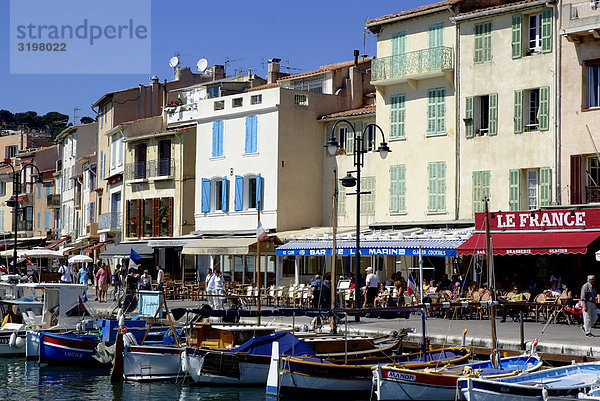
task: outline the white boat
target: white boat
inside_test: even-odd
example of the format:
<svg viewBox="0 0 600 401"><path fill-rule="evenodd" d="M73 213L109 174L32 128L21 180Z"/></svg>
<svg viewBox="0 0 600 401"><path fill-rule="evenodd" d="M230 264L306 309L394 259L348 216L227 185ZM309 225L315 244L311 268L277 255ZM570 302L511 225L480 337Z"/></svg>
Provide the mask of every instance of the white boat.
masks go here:
<svg viewBox="0 0 600 401"><path fill-rule="evenodd" d="M38 353L38 336L32 333L28 342L26 338L26 331L45 330L60 330L75 329L83 318L89 318L90 314L85 305L81 300L86 286L78 284L52 283L22 283L15 286L22 296L18 299L6 299L0 300L0 304L3 314L7 314L10 309L15 319L20 321L16 323L5 323L0 329L0 356L12 355L16 356L25 355L32 359L37 359Z"/></svg>
<svg viewBox="0 0 600 401"><path fill-rule="evenodd" d="M467 401L505 401L512 400L535 401L544 401L549 398L568 399L592 396L597 396L598 388L600 384L600 362L591 362L564 366L511 377L495 379L487 379L467 377L458 379L457 387Z"/></svg>

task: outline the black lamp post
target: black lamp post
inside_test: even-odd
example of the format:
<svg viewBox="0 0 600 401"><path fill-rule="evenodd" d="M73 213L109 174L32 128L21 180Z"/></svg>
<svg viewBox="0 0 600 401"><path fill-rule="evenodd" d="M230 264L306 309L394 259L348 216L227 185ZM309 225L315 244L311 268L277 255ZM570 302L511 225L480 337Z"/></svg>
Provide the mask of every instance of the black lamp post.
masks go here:
<svg viewBox="0 0 600 401"><path fill-rule="evenodd" d="M338 121L333 125L331 136L325 145L330 155L334 157L339 147L335 133L335 129L338 124L344 122L351 128L354 134L354 159L353 163L356 169L353 171L348 171L346 176L340 180L344 187L353 187L356 185L357 189L355 193L350 193L347 195L357 195L356 204L356 235L355 268L355 308L359 309L360 295L359 281L360 273L360 194L368 194L371 192L361 192L360 186L361 174L361 169L364 164L364 155L367 151L364 145L364 139L368 129L371 127L378 129L382 136L382 141L377 150L383 160L386 158L390 150L387 144L383 130L376 123L370 123L365 126L362 132L357 133L352 123L347 120L343 119ZM359 316L355 316L356 321L360 320ZM356 173L356 177L352 176L352 173Z"/></svg>
<svg viewBox="0 0 600 401"><path fill-rule="evenodd" d="M37 166L31 163L26 163L21 166L21 171L16 171L12 163L4 161L0 161L0 166L6 166L10 167L12 171L13 187L13 196L6 202L7 206L13 208L13 230L14 234L13 255L13 259L12 268L8 268L8 272L13 275L16 271L17 261L17 247L18 225L18 220L19 202L18 198L20 193L20 174L24 172L28 166L37 171L37 174L32 174L31 177L35 179L35 182L41 182L41 173Z"/></svg>

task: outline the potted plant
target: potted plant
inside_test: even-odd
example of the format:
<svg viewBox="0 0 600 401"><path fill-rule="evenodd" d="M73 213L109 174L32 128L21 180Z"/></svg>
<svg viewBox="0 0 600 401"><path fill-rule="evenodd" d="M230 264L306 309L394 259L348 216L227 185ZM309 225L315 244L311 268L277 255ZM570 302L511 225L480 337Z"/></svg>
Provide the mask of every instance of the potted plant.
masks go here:
<svg viewBox="0 0 600 401"><path fill-rule="evenodd" d="M161 204L159 210L159 221L163 222L161 223L166 223L168 222L169 212L167 205L163 204Z"/></svg>
<svg viewBox="0 0 600 401"><path fill-rule="evenodd" d="M146 226L150 226L152 223L152 217L150 216L145 216L143 217L144 221L144 222Z"/></svg>

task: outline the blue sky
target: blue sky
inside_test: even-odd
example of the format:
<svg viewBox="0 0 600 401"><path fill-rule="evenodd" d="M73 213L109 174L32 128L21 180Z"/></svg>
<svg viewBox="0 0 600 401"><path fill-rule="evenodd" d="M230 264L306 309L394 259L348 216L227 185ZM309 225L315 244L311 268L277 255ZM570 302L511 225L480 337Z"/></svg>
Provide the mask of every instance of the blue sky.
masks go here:
<svg viewBox="0 0 600 401"><path fill-rule="evenodd" d="M407 0L395 2L388 0L361 1L357 0L286 1L278 2L261 0L252 2L234 0L222 2L152 0L152 34L151 74L63 75L21 75L9 73L9 1L0 1L0 48L4 56L0 60L0 108L18 112L33 110L41 114L51 111L58 111L72 116L74 107L80 108L79 116L95 116L90 105L107 92L148 83L150 75L157 75L161 81L172 78L173 71L167 63L176 51L181 54L182 64L195 68L196 61L204 56L211 64L223 64L226 59L234 60L227 65L227 74L231 75L237 70L251 70L265 78L267 58L282 58L282 66L289 66L292 73L314 69L321 65L352 59L354 48L363 52L364 20L408 9L432 2L424 0ZM376 55L376 36L368 33L364 49L367 55Z"/></svg>

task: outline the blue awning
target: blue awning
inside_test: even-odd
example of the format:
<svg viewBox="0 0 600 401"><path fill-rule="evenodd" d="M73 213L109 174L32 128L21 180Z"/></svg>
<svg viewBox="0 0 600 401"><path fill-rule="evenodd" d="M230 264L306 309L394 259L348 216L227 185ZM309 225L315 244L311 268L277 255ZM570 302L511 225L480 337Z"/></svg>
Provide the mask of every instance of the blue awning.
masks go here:
<svg viewBox="0 0 600 401"><path fill-rule="evenodd" d="M399 239L397 240L383 240L379 241L367 240L360 241L360 254L366 256L418 256L421 249L422 256L452 257L457 255L456 248L466 241L463 239ZM291 241L281 246L276 249L276 255L283 256L323 256L332 254L332 241L322 241L315 240L311 241ZM336 241L336 250L337 255L355 255L355 241Z"/></svg>

